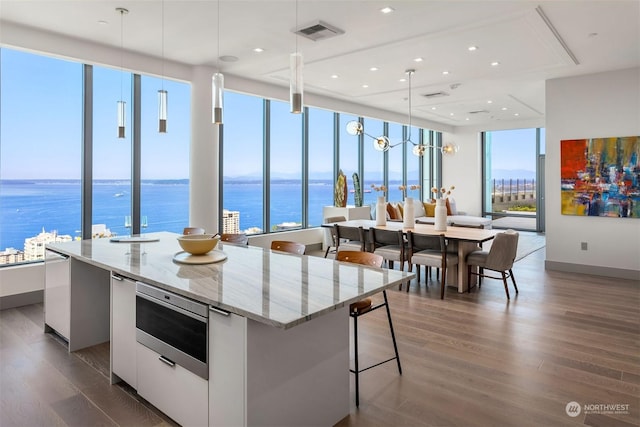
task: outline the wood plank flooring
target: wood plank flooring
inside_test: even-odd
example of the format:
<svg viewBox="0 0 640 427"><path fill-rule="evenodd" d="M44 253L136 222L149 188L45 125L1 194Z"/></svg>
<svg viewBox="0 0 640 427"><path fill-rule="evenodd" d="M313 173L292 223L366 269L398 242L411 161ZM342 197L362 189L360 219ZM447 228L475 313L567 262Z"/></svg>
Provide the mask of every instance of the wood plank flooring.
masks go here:
<svg viewBox="0 0 640 427"><path fill-rule="evenodd" d="M428 286L412 284L409 292L393 290L388 292L403 370L401 377L394 363L387 363L361 374L360 409L351 401L351 413L337 426L640 426L640 282L564 273L544 270L544 248L517 262L513 270L521 293L507 302L501 281L488 280L468 294L458 294L450 287L444 300L439 300L439 284L433 276ZM108 344L69 354L58 338L42 332L42 304L0 311L0 426L150 426L175 424L125 386L110 386L108 380ZM393 351L384 311L377 311L359 319L361 364L373 363L391 356ZM567 403L574 401L581 405L581 413L574 418L566 414ZM618 404L618 413L606 404ZM592 409L585 413L584 404Z"/></svg>

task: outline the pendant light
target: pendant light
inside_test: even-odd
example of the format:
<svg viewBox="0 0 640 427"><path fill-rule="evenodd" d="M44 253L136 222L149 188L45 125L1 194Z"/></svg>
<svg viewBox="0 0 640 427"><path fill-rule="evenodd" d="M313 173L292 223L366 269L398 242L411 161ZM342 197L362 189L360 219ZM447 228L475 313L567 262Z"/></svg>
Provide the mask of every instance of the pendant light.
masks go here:
<svg viewBox="0 0 640 427"><path fill-rule="evenodd" d="M303 109L303 78L302 74L303 66L303 58L302 54L298 52L298 35L296 34L296 39L295 52L290 55L290 112L296 114L302 113ZM296 0L295 7L295 12L296 16L295 31L298 31L298 0Z"/></svg>
<svg viewBox="0 0 640 427"><path fill-rule="evenodd" d="M121 58L121 71L120 94L120 99L117 103L117 110L118 138L125 138L126 118L126 103L123 99L123 49L123 19L124 15L130 13L127 9L119 7L115 10L120 13L121 21L121 49L120 54Z"/></svg>
<svg viewBox="0 0 640 427"><path fill-rule="evenodd" d="M168 92L164 88L164 60L165 62L164 53L164 0L162 0L162 20L161 24L162 32L161 38L162 52L162 83L161 88L158 92L158 133L167 133L167 119L168 97Z"/></svg>
<svg viewBox="0 0 640 427"><path fill-rule="evenodd" d="M215 124L223 124L223 101L224 81L224 77L220 70L219 62L220 58L220 0L217 1L217 20L218 24L217 33L217 57L216 64L217 72L213 74L212 79L212 122Z"/></svg>

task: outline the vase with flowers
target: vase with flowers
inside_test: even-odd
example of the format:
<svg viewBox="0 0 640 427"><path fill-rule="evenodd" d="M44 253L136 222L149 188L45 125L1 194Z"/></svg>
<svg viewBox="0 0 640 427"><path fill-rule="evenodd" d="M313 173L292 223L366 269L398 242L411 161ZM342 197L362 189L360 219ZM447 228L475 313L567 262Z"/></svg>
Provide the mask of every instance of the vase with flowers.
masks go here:
<svg viewBox="0 0 640 427"><path fill-rule="evenodd" d="M402 193L404 201L403 214L403 228L415 228L415 216L414 201L413 197L407 197L407 190L419 190L421 185L414 185L416 184L407 186L405 185L400 185L398 188Z"/></svg>
<svg viewBox="0 0 640 427"><path fill-rule="evenodd" d="M447 215L446 200L455 188L453 185L448 190L443 187L439 190L437 187L433 187L431 191L434 195L436 202L435 213L434 230L439 231L446 231L447 227Z"/></svg>
<svg viewBox="0 0 640 427"><path fill-rule="evenodd" d="M382 226L386 225L386 196L385 196L387 189L385 185L377 186L373 183L371 186L372 190L378 192L382 192L383 195L377 197L376 210L375 209L376 217L376 226Z"/></svg>

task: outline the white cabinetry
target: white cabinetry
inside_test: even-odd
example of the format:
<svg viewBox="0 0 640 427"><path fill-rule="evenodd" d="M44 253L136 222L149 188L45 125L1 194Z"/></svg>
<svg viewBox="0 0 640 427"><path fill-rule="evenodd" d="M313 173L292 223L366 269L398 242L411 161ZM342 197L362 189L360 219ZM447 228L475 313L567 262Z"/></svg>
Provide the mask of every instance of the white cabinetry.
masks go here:
<svg viewBox="0 0 640 427"><path fill-rule="evenodd" d="M135 290L136 286L133 280L117 275L112 274L111 279L111 372L137 390L136 353L136 335L135 312ZM117 382L117 378L112 378L112 382Z"/></svg>
<svg viewBox="0 0 640 427"><path fill-rule="evenodd" d="M69 341L70 333L70 284L71 278L69 257L47 249L45 259L45 281L44 300L45 322L45 330L50 328Z"/></svg>
<svg viewBox="0 0 640 427"><path fill-rule="evenodd" d="M162 361L159 354L137 342L137 378L138 394L155 406L168 416L183 426L208 426L208 385L206 380L177 364L171 366Z"/></svg>
<svg viewBox="0 0 640 427"><path fill-rule="evenodd" d="M240 316L210 309L209 325L209 426L246 426L245 387L246 389L246 335L247 319Z"/></svg>

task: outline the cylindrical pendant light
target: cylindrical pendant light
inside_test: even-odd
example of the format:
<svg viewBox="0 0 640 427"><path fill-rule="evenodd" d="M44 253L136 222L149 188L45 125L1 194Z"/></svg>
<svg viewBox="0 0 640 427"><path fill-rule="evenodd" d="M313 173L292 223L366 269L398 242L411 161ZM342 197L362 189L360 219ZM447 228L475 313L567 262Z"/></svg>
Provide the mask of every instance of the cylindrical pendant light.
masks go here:
<svg viewBox="0 0 640 427"><path fill-rule="evenodd" d="M164 0L163 0L161 4L162 8L161 12L162 18L161 26L162 30L161 38L162 40L162 86L160 90L158 90L158 133L167 133L168 103L168 92L164 88Z"/></svg>
<svg viewBox="0 0 640 427"><path fill-rule="evenodd" d="M120 99L117 103L117 115L118 133L117 131L118 138L125 138L126 118L126 103L123 99L123 49L123 41L124 37L123 22L123 16L129 12L126 8L117 7L116 10L120 15L121 21L121 46L120 57L121 66L120 85Z"/></svg>
<svg viewBox="0 0 640 427"><path fill-rule="evenodd" d="M212 120L214 124L223 124L223 100L224 82L224 78L223 73L215 72L212 77Z"/></svg>
<svg viewBox="0 0 640 427"><path fill-rule="evenodd" d="M118 138L125 138L126 118L126 101L118 101L117 104L118 134Z"/></svg>
<svg viewBox="0 0 640 427"><path fill-rule="evenodd" d="M224 77L220 70L219 62L220 58L220 0L218 0L217 5L217 59L216 57L217 70L212 77L212 122L215 124L223 124L223 103L224 81Z"/></svg>
<svg viewBox="0 0 640 427"><path fill-rule="evenodd" d="M290 70L291 74L290 79L290 112L296 114L302 113L303 107L303 57L301 53L297 52L290 55Z"/></svg>
<svg viewBox="0 0 640 427"><path fill-rule="evenodd" d="M168 104L168 92L165 90L158 90L158 132L163 133L167 133L167 118L168 112L167 114Z"/></svg>

